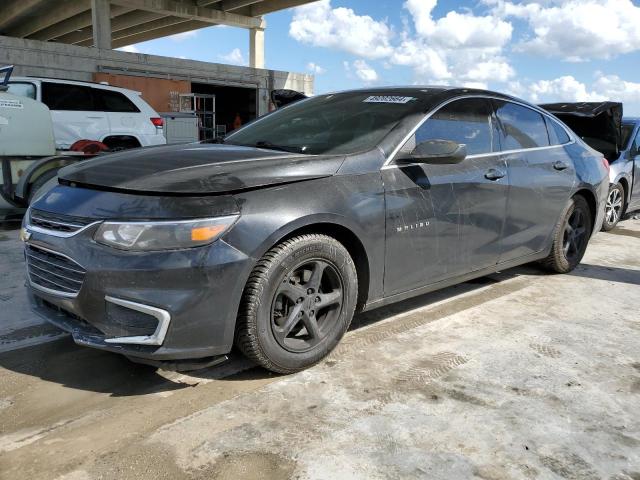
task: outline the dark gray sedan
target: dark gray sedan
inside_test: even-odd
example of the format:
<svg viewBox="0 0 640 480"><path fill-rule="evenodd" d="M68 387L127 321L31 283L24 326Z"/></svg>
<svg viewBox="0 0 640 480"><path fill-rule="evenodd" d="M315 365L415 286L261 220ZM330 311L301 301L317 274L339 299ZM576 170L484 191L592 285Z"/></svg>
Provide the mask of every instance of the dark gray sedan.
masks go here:
<svg viewBox="0 0 640 480"><path fill-rule="evenodd" d="M264 117L230 135L223 144L198 144L141 149L107 156L63 169L57 185L32 204L23 228L29 292L36 312L71 333L76 343L124 354L134 360L186 369L220 362L235 343L245 355L272 371L287 373L309 367L327 355L344 335L356 310L367 310L535 260L554 272L569 272L581 261L591 234L601 227L608 188L608 163L559 121L540 108L501 94L476 89L428 88L386 88L322 95L295 103Z"/></svg>

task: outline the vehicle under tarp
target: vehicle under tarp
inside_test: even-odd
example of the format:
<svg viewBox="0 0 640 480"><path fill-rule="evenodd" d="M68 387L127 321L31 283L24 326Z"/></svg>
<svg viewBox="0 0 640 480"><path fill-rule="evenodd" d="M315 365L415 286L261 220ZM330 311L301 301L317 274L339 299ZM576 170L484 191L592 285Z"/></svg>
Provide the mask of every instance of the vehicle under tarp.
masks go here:
<svg viewBox="0 0 640 480"><path fill-rule="evenodd" d="M539 105L559 118L577 134L589 145L602 153L610 161L618 157L620 152L624 148L622 130L623 104L616 102L580 102L578 103L561 103L545 104Z"/></svg>

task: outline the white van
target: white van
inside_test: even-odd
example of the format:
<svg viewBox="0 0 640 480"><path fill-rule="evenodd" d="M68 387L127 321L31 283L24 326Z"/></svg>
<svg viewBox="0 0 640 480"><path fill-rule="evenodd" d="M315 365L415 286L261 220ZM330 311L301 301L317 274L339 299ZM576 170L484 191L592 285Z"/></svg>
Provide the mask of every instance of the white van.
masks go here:
<svg viewBox="0 0 640 480"><path fill-rule="evenodd" d="M33 77L11 77L8 87L10 93L31 98L42 102L49 107L53 120L56 148L63 150L69 149L76 141L84 139L102 141L112 150L167 144L163 131L163 119L142 98L138 92L127 89L96 83Z"/></svg>

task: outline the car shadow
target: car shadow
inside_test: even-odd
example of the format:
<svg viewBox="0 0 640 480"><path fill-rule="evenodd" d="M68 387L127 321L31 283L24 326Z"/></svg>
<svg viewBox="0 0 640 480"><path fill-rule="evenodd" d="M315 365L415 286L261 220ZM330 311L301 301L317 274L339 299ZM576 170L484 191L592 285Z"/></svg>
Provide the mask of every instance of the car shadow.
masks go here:
<svg viewBox="0 0 640 480"><path fill-rule="evenodd" d="M620 283L626 283L632 285L640 285L640 270L629 269L617 267L602 266L582 263L569 275Z"/></svg>
<svg viewBox="0 0 640 480"><path fill-rule="evenodd" d="M153 367L134 363L120 355L78 346L68 337L55 341L0 354L0 367L15 372L58 384L71 389L108 394L114 397L139 396L188 388L192 388L198 379L233 381L241 381L270 378L277 375L253 364L234 351L229 356L229 360L218 366L187 372L186 375L196 381L184 382L177 373L164 371ZM350 328L352 332L410 311L426 307L440 301L453 300L458 296L500 283L535 270L529 267L519 267L508 271L494 274L356 315Z"/></svg>

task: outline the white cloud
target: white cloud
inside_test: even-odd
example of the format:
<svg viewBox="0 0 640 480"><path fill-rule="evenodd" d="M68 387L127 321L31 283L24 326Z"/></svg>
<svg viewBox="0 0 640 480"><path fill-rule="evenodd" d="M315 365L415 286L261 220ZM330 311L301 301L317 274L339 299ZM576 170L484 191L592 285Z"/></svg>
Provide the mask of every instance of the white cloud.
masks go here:
<svg viewBox="0 0 640 480"><path fill-rule="evenodd" d="M531 83L528 89L528 95L531 101L535 103L553 102L558 101L580 102L605 100L605 98L593 92L588 91L585 84L576 80L572 75L567 75L551 80L541 80Z"/></svg>
<svg viewBox="0 0 640 480"><path fill-rule="evenodd" d="M122 47L115 49L117 50L132 53L140 53L140 50L134 45L130 45Z"/></svg>
<svg viewBox="0 0 640 480"><path fill-rule="evenodd" d="M321 75L325 73L326 73L326 69L325 69L319 65L313 62L309 62L307 65L307 70L310 71L316 75Z"/></svg>
<svg viewBox="0 0 640 480"><path fill-rule="evenodd" d="M550 80L539 80L526 85L518 83L512 85L510 89L513 94L527 98L535 103L541 103L567 101L572 102L592 102L609 100L623 102L626 114L640 114L640 83L631 82L622 79L616 75L608 75L598 72L593 82L589 85L579 81L570 75L560 77Z"/></svg>
<svg viewBox="0 0 640 480"><path fill-rule="evenodd" d="M501 0L484 0L484 3L490 5L494 14L504 18L515 17L526 21L532 31L532 38L526 39L518 45L518 50L525 51L550 57L556 57L573 62L594 59L609 59L622 54L640 50L640 6L635 6L631 0L553 0L519 3Z"/></svg>
<svg viewBox="0 0 640 480"><path fill-rule="evenodd" d="M174 41L180 42L196 37L198 34L198 32L194 30L190 31L188 31L172 35L168 37L170 39Z"/></svg>
<svg viewBox="0 0 640 480"><path fill-rule="evenodd" d="M437 0L406 0L405 7L412 15L417 33L432 44L446 48L472 48L476 49L493 48L501 48L511 39L513 28L510 23L492 15L482 16L476 16L471 13L459 13L455 11L449 11L443 18L437 19L432 18L432 11L437 4Z"/></svg>
<svg viewBox="0 0 640 480"><path fill-rule="evenodd" d="M305 44L338 49L367 60L375 59L381 60L383 66L399 65L413 68L416 83L473 83L485 85L490 81L505 82L516 74L502 53L511 38L513 29L509 22L494 15L477 16L469 12L450 12L442 18L434 18L433 12L438 0L406 0L403 5L411 15L411 21L403 22L404 30L397 35L386 20L376 20L369 16L359 15L350 8L332 8L331 0L321 0L315 3L296 8L290 28L291 37Z"/></svg>
<svg viewBox="0 0 640 480"><path fill-rule="evenodd" d="M245 66L249 63L245 59L240 49L236 48L227 54L219 55L220 60L228 64L241 66Z"/></svg>
<svg viewBox="0 0 640 480"><path fill-rule="evenodd" d="M353 62L353 68L357 77L361 80L366 84L370 84L376 82L379 78L376 70L369 65L364 61L364 60L360 59Z"/></svg>
<svg viewBox="0 0 640 480"><path fill-rule="evenodd" d="M640 83L632 82L623 80L616 75L599 75L593 86L594 90L605 96L609 99L619 101L629 105L636 112L640 110L636 106L640 107Z"/></svg>
<svg viewBox="0 0 640 480"><path fill-rule="evenodd" d="M382 58L391 54L392 48L390 43L393 33L386 21L376 21L369 16L359 16L351 9L342 7L333 9L330 0L320 0L320 1L299 7L295 9L289 32L290 36L299 42L315 46L339 49L367 59Z"/></svg>

